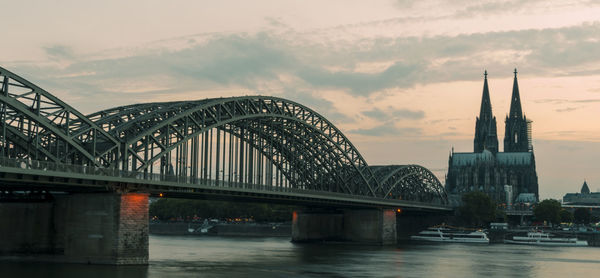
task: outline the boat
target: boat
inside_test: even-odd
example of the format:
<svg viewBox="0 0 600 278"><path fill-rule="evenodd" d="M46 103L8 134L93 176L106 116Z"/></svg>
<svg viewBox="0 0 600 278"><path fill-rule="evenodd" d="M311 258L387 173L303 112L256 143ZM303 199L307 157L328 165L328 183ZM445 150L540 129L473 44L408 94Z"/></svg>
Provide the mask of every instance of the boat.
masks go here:
<svg viewBox="0 0 600 278"><path fill-rule="evenodd" d="M451 229L443 227L432 227L420 232L416 235L411 236L411 240L420 241L445 242L470 243L482 243L489 244L489 239L486 233L480 230L472 231L467 231L456 229Z"/></svg>
<svg viewBox="0 0 600 278"><path fill-rule="evenodd" d="M515 244L533 245L550 246L588 246L588 242L585 240L579 240L575 237L569 237L559 236L544 232L540 231L532 231L527 233L527 236L513 236L512 239L504 239L504 243Z"/></svg>

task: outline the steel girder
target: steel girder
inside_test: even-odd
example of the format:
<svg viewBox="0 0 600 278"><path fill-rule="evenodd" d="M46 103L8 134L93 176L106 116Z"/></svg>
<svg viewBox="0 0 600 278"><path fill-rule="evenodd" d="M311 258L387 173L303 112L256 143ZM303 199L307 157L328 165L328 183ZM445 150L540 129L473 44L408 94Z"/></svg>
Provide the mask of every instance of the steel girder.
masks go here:
<svg viewBox="0 0 600 278"><path fill-rule="evenodd" d="M1 86L0 99L0 114L2 126L1 134L2 138L2 152L4 156L27 156L32 159L43 160L49 160L54 162L101 166L108 166L116 160L119 153L119 146L118 141L79 112L49 93L21 77L5 69L0 67L0 82ZM18 149L23 150L23 148L13 148L27 143L26 154L18 153ZM24 140L24 142L17 142L13 140Z"/></svg>
<svg viewBox="0 0 600 278"><path fill-rule="evenodd" d="M88 118L101 127L109 132L134 119L138 119L144 115L152 113L157 110L164 109L168 109L183 103L190 103L188 102L166 102L164 103L148 103L138 104L116 107L100 111L87 115ZM185 109L185 106L181 105L179 109Z"/></svg>
<svg viewBox="0 0 600 278"><path fill-rule="evenodd" d="M238 125L249 121L261 119L281 119L286 121L299 123L307 133L315 133L324 139L319 142L330 142L331 157L337 157L342 167L337 167L337 171L344 171L346 179L355 194L361 193L372 196L377 196L378 181L374 178L365 161L356 149L350 142L339 130L323 117L311 110L297 103L284 99L272 97L236 97L232 98L211 99L195 102L180 102L175 105L169 104L148 104L154 112L146 114L139 114L133 119L122 123L124 116L115 117L115 123L111 133L125 143L123 147L123 165L128 168L131 163L131 170L143 171L150 165L183 143L198 135L211 129L226 125ZM312 142L311 149L319 149L319 144ZM133 113L126 112L119 115L132 115ZM148 158L148 152L155 154Z"/></svg>
<svg viewBox="0 0 600 278"><path fill-rule="evenodd" d="M0 83L2 87L0 98L0 114L2 118L2 155L65 163L111 167L118 166L124 170L147 172L154 162L167 163L171 167L172 151L176 150L180 154L187 153L188 143L215 130L243 142L253 149L272 166L258 167L275 167L293 188L345 193L355 195L447 204L446 192L437 179L428 169L417 165L393 166L369 166L354 146L336 127L323 117L305 106L282 98L258 96L223 98L187 101L135 104L108 109L85 116L42 89L0 67ZM245 177L245 180L263 182L269 185L274 181L272 177ZM183 168L176 174L197 177L199 173ZM225 156L225 140L223 140L223 156ZM267 173L261 169L260 175Z"/></svg>
<svg viewBox="0 0 600 278"><path fill-rule="evenodd" d="M352 183L352 174L340 162L340 157L333 152L333 147L315 133L307 132L298 122L287 122L291 125L286 125L281 121L271 121L264 125L259 124L254 127L245 126L246 131L253 135L257 135L268 143L261 146L254 144L253 140L246 140L257 149L294 184L299 188L334 192L355 193L360 190L356 183ZM241 129L231 125L227 132L231 133L240 138L244 137L239 133ZM287 163L293 165L292 172L284 166ZM283 160L277 160L278 155L282 155ZM361 192L365 195L369 195L369 192ZM320 146L315 149L314 145Z"/></svg>
<svg viewBox="0 0 600 278"><path fill-rule="evenodd" d="M426 168L418 165L388 165L384 166L369 166L373 171L382 186L383 191L385 192L386 198L407 200L424 202L442 204L448 204L448 197L445 189L433 173Z"/></svg>

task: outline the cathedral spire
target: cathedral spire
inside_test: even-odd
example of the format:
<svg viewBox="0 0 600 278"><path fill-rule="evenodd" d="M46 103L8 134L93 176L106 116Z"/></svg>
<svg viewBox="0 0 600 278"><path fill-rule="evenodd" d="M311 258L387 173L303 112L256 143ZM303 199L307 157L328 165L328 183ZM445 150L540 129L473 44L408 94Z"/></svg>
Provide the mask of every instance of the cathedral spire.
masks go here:
<svg viewBox="0 0 600 278"><path fill-rule="evenodd" d="M510 111L509 117L514 118L523 118L519 91L517 77L517 70L515 67L514 74L514 80L513 85L511 102Z"/></svg>
<svg viewBox="0 0 600 278"><path fill-rule="evenodd" d="M484 150L488 150L494 153L498 152L498 145L496 123L496 119L493 115L487 78L487 69L484 73L484 81L481 104L480 113L479 117L476 120L476 126L474 144L474 152L481 152Z"/></svg>
<svg viewBox="0 0 600 278"><path fill-rule="evenodd" d="M515 67L514 74L514 78L510 109L510 113L506 116L505 125L504 152L527 152L531 149L530 146L531 140L529 131L530 127L527 119L523 116L517 77L517 71Z"/></svg>
<svg viewBox="0 0 600 278"><path fill-rule="evenodd" d="M488 85L487 78L487 69L484 73L484 83L482 96L480 112L479 118L489 120L492 116L492 110L490 98Z"/></svg>

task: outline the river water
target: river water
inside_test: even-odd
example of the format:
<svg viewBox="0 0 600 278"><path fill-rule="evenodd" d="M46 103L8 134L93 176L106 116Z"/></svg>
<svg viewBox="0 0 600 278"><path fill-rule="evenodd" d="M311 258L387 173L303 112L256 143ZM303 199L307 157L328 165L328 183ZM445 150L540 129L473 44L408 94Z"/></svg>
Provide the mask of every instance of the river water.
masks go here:
<svg viewBox="0 0 600 278"><path fill-rule="evenodd" d="M600 270L600 247L538 247L500 244L486 245L460 244L404 244L389 247L340 244L293 244L286 238L256 238L236 237L150 236L150 266L128 266L124 267L66 264L0 262L0 277L79 277L84 278L107 277L125 278L148 277L258 277L262 278L275 277L567 277L598 277Z"/></svg>

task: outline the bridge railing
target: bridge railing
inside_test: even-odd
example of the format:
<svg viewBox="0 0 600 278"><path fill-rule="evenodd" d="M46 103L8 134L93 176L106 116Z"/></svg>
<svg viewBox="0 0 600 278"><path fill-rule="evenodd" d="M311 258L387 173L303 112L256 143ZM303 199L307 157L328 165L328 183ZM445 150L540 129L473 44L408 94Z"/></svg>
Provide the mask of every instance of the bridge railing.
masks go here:
<svg viewBox="0 0 600 278"><path fill-rule="evenodd" d="M5 167L24 169L47 171L53 171L65 173L70 173L97 176L102 176L141 180L156 181L163 181L179 183L194 184L199 184L207 186L219 186L241 188L280 188L278 187L238 182L233 182L221 180L195 178L188 176L181 176L150 173L127 171L111 168L104 168L92 166L84 166L80 165L64 164L46 161L40 161L25 159L19 159L0 157L0 166Z"/></svg>
<svg viewBox="0 0 600 278"><path fill-rule="evenodd" d="M344 193L333 192L310 189L295 188L269 185L238 182L232 182L224 180L203 179L186 176L167 175L161 174L127 171L110 168L103 168L92 166L87 166L57 163L46 161L39 161L27 159L20 159L0 157L0 166L14 168L29 170L50 171L65 173L70 173L83 175L121 178L127 180L142 181L168 182L188 185L195 184L202 186L207 186L224 188L256 190L263 191L297 193L317 195L321 197L328 197L347 198L359 200L377 200L381 201L381 198L366 196L353 195ZM405 200L397 200L399 204L415 204L413 205L424 204L420 202ZM438 204L427 203L430 205L442 205ZM397 201L391 199L388 201Z"/></svg>

